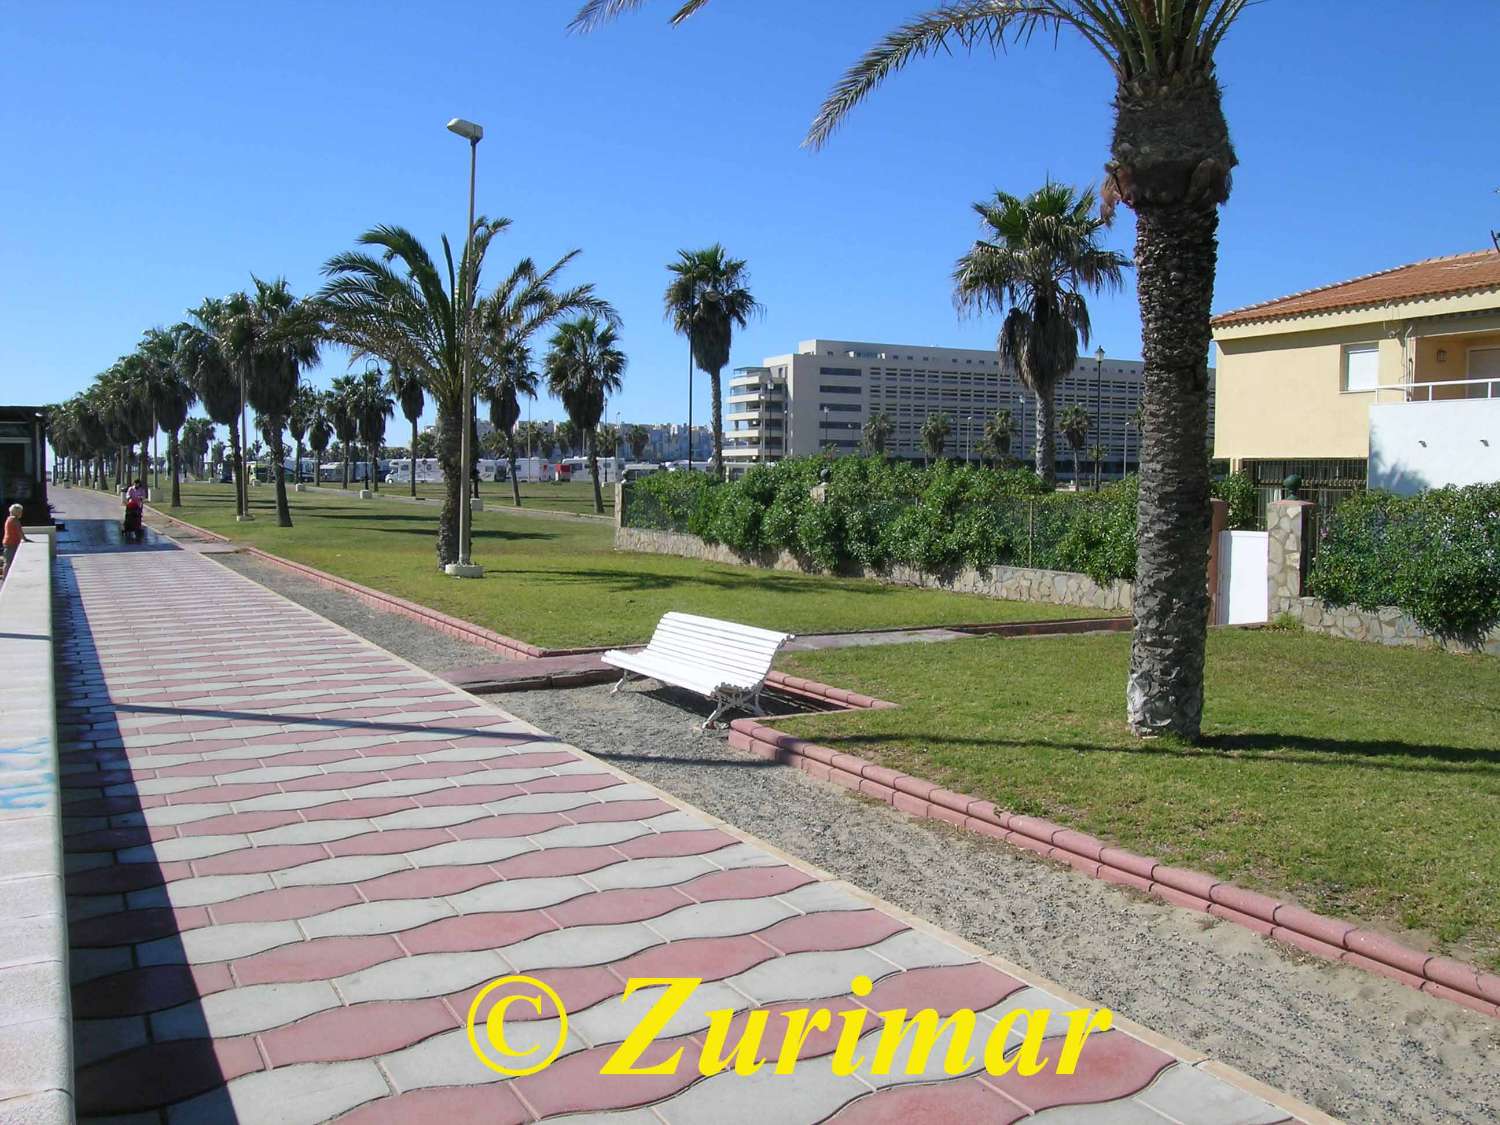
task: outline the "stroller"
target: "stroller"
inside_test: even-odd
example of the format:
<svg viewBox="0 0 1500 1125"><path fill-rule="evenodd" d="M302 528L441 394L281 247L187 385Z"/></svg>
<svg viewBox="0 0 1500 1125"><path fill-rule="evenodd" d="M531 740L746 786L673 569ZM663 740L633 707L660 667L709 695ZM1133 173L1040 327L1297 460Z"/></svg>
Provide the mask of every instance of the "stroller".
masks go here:
<svg viewBox="0 0 1500 1125"><path fill-rule="evenodd" d="M137 542L144 542L143 507L139 502L131 502L126 505L124 518L122 526L122 538L128 541L133 538Z"/></svg>

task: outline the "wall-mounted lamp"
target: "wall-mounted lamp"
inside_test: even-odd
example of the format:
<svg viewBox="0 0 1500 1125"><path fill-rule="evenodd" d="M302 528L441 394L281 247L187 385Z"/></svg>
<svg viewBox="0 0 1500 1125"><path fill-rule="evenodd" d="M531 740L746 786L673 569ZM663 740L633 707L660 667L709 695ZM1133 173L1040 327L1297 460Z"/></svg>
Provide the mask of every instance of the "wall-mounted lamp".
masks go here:
<svg viewBox="0 0 1500 1125"><path fill-rule="evenodd" d="M1482 445L1489 447L1490 443L1488 439L1481 438L1480 440Z"/></svg>
<svg viewBox="0 0 1500 1125"><path fill-rule="evenodd" d="M1427 446L1427 441L1419 439L1419 445L1424 448L1428 447Z"/></svg>
<svg viewBox="0 0 1500 1125"><path fill-rule="evenodd" d="M1436 359L1438 363L1446 363L1447 359L1447 353L1446 349L1441 348L1436 351Z"/></svg>

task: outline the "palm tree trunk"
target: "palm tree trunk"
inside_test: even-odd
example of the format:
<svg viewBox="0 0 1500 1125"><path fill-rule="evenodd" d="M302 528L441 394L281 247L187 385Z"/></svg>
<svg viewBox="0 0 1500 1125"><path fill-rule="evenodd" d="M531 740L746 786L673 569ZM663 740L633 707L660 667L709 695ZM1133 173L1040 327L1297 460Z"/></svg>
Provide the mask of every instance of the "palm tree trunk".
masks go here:
<svg viewBox="0 0 1500 1125"><path fill-rule="evenodd" d="M599 472L597 431L590 433L586 442L588 453L593 486L594 506L595 514L602 515L604 510Z"/></svg>
<svg viewBox="0 0 1500 1125"><path fill-rule="evenodd" d="M169 435L169 456L171 480L171 491L170 506L175 509L181 507L180 474L180 455L178 430L173 429Z"/></svg>
<svg viewBox="0 0 1500 1125"><path fill-rule="evenodd" d="M445 410L440 405L437 420L437 455L443 478L443 505L440 513L437 541L437 555L439 568L459 560L459 508L463 498L460 490L468 486L466 476L462 469L460 434L462 423L461 417L455 418L453 410Z"/></svg>
<svg viewBox="0 0 1500 1125"><path fill-rule="evenodd" d="M294 484L302 484L302 473L301 466L303 447L302 439L298 438L295 443L295 451Z"/></svg>
<svg viewBox="0 0 1500 1125"><path fill-rule="evenodd" d="M236 492L238 514L246 514L247 495L244 488L244 465L238 427L231 425L231 451L232 471Z"/></svg>
<svg viewBox="0 0 1500 1125"><path fill-rule="evenodd" d="M1142 438L1138 523L1139 527L1134 609L1136 619L1127 691L1128 717L1137 734L1173 733L1192 740L1199 737L1203 702L1203 675L1209 604L1206 581L1210 526L1206 360L1210 344L1209 322L1216 262L1218 213L1212 200L1137 208L1137 262L1143 331L1145 431Z"/></svg>
<svg viewBox="0 0 1500 1125"><path fill-rule="evenodd" d="M713 431L713 475L720 481L725 480L725 470L722 453L723 428L722 413L721 372L717 370L710 373L711 398L711 415ZM689 434L689 441L691 449L691 434Z"/></svg>
<svg viewBox="0 0 1500 1125"><path fill-rule="evenodd" d="M349 465L350 461L349 452L349 442L344 440L341 444L341 465L342 473L341 488L347 491L349 480Z"/></svg>
<svg viewBox="0 0 1500 1125"><path fill-rule="evenodd" d="M287 496L284 457L284 448L280 427L282 420L278 418L271 423L276 427L271 453L274 459L275 487L278 527L293 527Z"/></svg>
<svg viewBox="0 0 1500 1125"><path fill-rule="evenodd" d="M418 418L411 418L412 434L412 439L410 453L410 494L413 499L417 497L416 476L417 444L418 434Z"/></svg>
<svg viewBox="0 0 1500 1125"><path fill-rule="evenodd" d="M1056 484L1055 456L1056 452L1055 427L1055 406L1053 386L1049 385L1035 392L1036 408L1035 472L1049 487Z"/></svg>
<svg viewBox="0 0 1500 1125"><path fill-rule="evenodd" d="M508 454L509 470L511 479L513 496L513 503L515 507L520 508L522 504L517 473L517 454L515 437L513 431L508 437Z"/></svg>

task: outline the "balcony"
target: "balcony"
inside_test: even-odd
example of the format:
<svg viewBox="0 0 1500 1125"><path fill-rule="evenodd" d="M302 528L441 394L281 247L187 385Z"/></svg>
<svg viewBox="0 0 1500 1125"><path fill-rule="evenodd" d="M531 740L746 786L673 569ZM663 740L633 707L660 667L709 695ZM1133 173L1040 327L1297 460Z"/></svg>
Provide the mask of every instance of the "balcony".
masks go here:
<svg viewBox="0 0 1500 1125"><path fill-rule="evenodd" d="M1369 486L1406 494L1444 486L1500 481L1500 377L1477 378L1420 380L1402 385L1381 387L1369 412Z"/></svg>

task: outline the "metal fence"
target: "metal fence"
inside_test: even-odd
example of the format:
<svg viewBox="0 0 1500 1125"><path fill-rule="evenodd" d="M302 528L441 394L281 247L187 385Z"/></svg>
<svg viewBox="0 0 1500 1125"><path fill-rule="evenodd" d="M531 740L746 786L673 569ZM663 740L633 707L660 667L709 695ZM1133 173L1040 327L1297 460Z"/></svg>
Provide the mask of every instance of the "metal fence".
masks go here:
<svg viewBox="0 0 1500 1125"><path fill-rule="evenodd" d="M1284 481L1287 476L1295 474L1303 481L1296 498L1312 502L1313 506L1305 513L1302 564L1304 581L1324 535L1328 519L1343 501L1353 494L1366 490L1367 460L1357 458L1295 459L1244 460L1241 465L1242 470L1250 475L1257 489L1257 528L1265 529L1266 510L1270 502L1285 498Z"/></svg>

